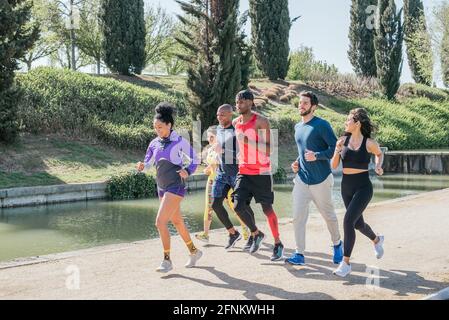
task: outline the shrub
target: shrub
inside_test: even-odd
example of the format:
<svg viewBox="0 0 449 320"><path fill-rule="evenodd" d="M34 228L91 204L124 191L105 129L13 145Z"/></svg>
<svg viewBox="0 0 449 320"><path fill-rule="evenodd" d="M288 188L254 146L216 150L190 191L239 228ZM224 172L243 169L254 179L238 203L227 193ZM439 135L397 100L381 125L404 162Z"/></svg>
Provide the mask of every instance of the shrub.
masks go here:
<svg viewBox="0 0 449 320"><path fill-rule="evenodd" d="M272 100L277 100L278 97L276 92L274 92L270 90L264 92L264 97Z"/></svg>
<svg viewBox="0 0 449 320"><path fill-rule="evenodd" d="M147 175L144 173L140 173L136 171L125 174L113 176L107 182L106 192L108 199L113 200L118 200L133 199L153 197L156 196L156 182L153 176Z"/></svg>
<svg viewBox="0 0 449 320"><path fill-rule="evenodd" d="M408 98L413 97L425 97L433 101L445 101L449 100L449 93L444 90L427 86L422 84L414 84L408 83L402 85L399 90L398 95L404 97Z"/></svg>
<svg viewBox="0 0 449 320"><path fill-rule="evenodd" d="M277 171L273 176L273 179L275 183L285 183L285 182L287 179L287 173L285 169L281 167L279 167Z"/></svg>

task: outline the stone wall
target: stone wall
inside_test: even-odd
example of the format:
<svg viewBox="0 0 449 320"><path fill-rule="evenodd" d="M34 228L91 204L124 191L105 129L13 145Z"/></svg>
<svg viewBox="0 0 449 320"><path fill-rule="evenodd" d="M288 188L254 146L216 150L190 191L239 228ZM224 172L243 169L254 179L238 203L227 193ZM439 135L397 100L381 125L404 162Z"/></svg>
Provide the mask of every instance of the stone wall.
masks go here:
<svg viewBox="0 0 449 320"><path fill-rule="evenodd" d="M447 152L389 152L385 153L384 170L387 173L420 174L449 174L449 151Z"/></svg>

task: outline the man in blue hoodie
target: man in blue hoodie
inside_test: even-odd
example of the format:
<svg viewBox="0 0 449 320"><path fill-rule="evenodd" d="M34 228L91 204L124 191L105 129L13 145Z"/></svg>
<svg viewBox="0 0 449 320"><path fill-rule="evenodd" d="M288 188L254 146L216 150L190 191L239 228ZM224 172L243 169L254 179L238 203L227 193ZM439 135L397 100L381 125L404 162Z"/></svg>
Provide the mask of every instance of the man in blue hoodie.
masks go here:
<svg viewBox="0 0 449 320"><path fill-rule="evenodd" d="M330 164L336 145L337 139L329 123L325 120L314 115L319 103L316 95L311 92L301 92L298 109L303 120L295 126L295 139L298 149L299 156L292 166L292 170L297 174L294 179L293 200L293 219L296 247L296 252L285 262L296 265L305 265L304 253L305 249L306 225L308 219L310 202L313 201L324 219L331 236L334 253L333 262L338 265L343 259L342 243L332 199L332 190L334 182Z"/></svg>

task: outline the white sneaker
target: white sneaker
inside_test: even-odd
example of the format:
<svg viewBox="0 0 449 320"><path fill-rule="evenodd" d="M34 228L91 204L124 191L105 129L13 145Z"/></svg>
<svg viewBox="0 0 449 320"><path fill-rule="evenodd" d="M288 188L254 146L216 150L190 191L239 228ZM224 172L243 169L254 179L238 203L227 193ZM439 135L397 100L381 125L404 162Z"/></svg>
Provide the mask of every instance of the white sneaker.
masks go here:
<svg viewBox="0 0 449 320"><path fill-rule="evenodd" d="M173 269L173 268L171 260L166 260L164 259L162 263L160 265L156 270L158 272L166 273Z"/></svg>
<svg viewBox="0 0 449 320"><path fill-rule="evenodd" d="M185 265L186 268L190 268L194 267L197 262L202 256L203 252L198 249L197 249L196 253L189 256L189 260L188 261Z"/></svg>
<svg viewBox="0 0 449 320"><path fill-rule="evenodd" d="M342 261L339 266L333 273L334 274L340 277L344 277L351 273L352 269L350 264L349 266L345 261Z"/></svg>
<svg viewBox="0 0 449 320"><path fill-rule="evenodd" d="M375 255L377 259L381 259L384 253L383 245L384 241L384 237L383 235L379 235L379 241L378 243L374 245L375 253Z"/></svg>

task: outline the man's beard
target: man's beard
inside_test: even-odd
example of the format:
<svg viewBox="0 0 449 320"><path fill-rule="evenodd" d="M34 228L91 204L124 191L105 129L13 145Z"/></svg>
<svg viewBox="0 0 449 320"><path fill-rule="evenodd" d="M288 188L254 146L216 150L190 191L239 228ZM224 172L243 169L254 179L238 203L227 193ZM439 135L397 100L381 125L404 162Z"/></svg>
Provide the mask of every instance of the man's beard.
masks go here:
<svg viewBox="0 0 449 320"><path fill-rule="evenodd" d="M312 111L312 108L309 109L303 113L301 111L300 114L301 116L305 116L309 115Z"/></svg>

